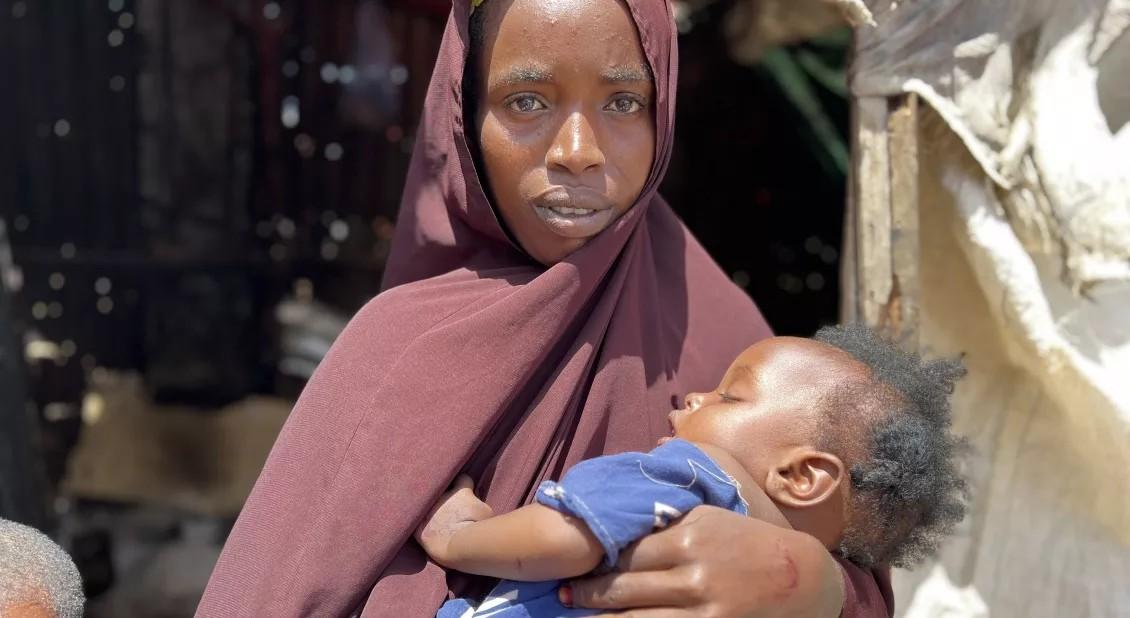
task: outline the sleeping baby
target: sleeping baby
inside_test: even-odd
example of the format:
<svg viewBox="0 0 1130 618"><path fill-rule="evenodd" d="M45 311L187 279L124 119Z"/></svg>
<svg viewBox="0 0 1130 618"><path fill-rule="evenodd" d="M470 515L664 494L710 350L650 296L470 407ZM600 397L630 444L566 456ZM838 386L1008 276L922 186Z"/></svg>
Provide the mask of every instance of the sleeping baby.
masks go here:
<svg viewBox="0 0 1130 618"><path fill-rule="evenodd" d="M569 592L562 582L601 569L615 569L621 550L648 534L664 527L699 505L712 505L810 534L835 553L860 565L911 566L935 551L940 541L965 514L965 482L956 465L965 443L951 433L949 395L964 369L957 360L924 361L879 338L864 326L825 327L812 339L774 337L751 346L735 360L714 392L688 394L684 407L669 414L673 433L648 453L622 453L583 461L569 470L559 482L546 481L536 491L534 503L496 517L473 493L471 480L464 476L437 502L415 537L433 560L447 568L504 580L479 604L463 598L449 601L439 611L440 618L586 616L599 612L569 607Z"/></svg>

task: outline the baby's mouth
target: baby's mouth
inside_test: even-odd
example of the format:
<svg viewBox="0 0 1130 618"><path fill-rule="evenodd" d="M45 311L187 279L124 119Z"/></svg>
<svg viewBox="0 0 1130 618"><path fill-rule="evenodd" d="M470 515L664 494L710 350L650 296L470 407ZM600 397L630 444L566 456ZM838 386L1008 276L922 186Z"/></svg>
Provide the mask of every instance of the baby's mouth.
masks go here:
<svg viewBox="0 0 1130 618"><path fill-rule="evenodd" d="M668 416L669 425L670 429L670 435L660 438L657 443L658 446L661 446L674 439L675 433L674 417L677 411L677 410L671 412Z"/></svg>

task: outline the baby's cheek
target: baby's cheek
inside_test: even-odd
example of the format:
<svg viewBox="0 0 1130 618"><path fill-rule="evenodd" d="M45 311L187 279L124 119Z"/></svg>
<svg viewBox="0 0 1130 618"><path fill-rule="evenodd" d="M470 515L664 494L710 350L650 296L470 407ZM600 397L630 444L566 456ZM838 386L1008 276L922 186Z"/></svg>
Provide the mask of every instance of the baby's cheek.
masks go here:
<svg viewBox="0 0 1130 618"><path fill-rule="evenodd" d="M719 436L715 423L705 422L700 414L695 414L677 425L675 435L680 438L692 442L719 445Z"/></svg>
<svg viewBox="0 0 1130 618"><path fill-rule="evenodd" d="M695 443L712 445L731 453L735 456L741 458L753 451L759 451L755 437L743 424L734 421L733 414L712 414L704 415L696 412L677 432L677 436Z"/></svg>

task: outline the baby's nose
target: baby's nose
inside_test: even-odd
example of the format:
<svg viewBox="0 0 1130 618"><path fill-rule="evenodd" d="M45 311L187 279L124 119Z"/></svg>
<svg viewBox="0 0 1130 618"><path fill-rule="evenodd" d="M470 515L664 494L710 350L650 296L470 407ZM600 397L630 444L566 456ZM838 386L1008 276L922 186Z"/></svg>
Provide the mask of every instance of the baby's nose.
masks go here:
<svg viewBox="0 0 1130 618"><path fill-rule="evenodd" d="M689 393L684 400L684 406L686 410L692 412L698 409L703 403L705 399L705 394L699 393Z"/></svg>

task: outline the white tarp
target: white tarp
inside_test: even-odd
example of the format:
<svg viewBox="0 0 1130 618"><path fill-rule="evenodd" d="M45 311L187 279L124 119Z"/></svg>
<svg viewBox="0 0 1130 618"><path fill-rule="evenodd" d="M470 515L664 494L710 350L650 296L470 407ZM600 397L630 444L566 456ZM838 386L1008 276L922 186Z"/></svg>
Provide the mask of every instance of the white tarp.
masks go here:
<svg viewBox="0 0 1130 618"><path fill-rule="evenodd" d="M928 354L964 354L970 373L955 397L957 427L972 438L978 453L972 464L974 510L936 565L895 576L901 613L912 617L973 616L1073 617L1130 616L1130 32L1130 0L866 0L876 25L859 27L852 92L869 98L915 91L927 103L921 140L922 340Z"/></svg>

